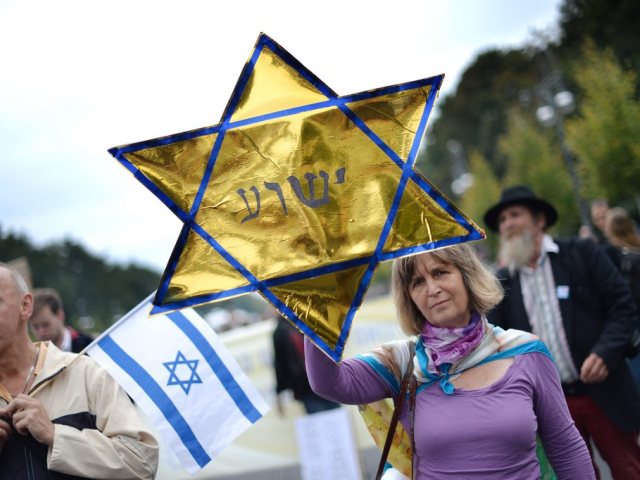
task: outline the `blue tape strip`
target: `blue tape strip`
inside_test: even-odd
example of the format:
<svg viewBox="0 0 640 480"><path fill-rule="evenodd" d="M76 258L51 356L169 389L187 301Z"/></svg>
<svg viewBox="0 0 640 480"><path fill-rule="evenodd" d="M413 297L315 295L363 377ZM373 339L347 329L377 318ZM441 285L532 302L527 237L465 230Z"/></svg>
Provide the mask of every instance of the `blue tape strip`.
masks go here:
<svg viewBox="0 0 640 480"><path fill-rule="evenodd" d="M199 188L189 213L190 219L195 219L208 184L220 150L225 137L225 132L221 131L217 136L206 166Z"/></svg>
<svg viewBox="0 0 640 480"><path fill-rule="evenodd" d="M141 183L175 214L180 220L185 221L188 217L186 213L176 204L157 186L141 172L122 155L119 154L116 159L132 173L137 180Z"/></svg>
<svg viewBox="0 0 640 480"><path fill-rule="evenodd" d="M386 240L390 226L386 229L386 225L389 221L389 215L388 215L375 251L368 259L369 265L362 278L358 287L346 316L337 342L336 349L342 351L346 342L356 311L361 305L378 263L377 253L383 236ZM352 110L345 105L339 105L340 110L369 137L372 142L382 149L385 154L401 168L403 168L403 174L399 183L402 184L402 179L405 175L402 161L396 153L390 148L370 129L366 125ZM398 194L396 191L396 198Z"/></svg>
<svg viewBox="0 0 640 480"><path fill-rule="evenodd" d="M441 194L436 191L432 185L417 172L413 170L411 177L412 180L422 189L433 198L436 203L440 206L456 220L461 226L469 231L478 231L472 227L466 219L461 215L459 211L454 208Z"/></svg>
<svg viewBox="0 0 640 480"><path fill-rule="evenodd" d="M189 231L192 230L199 235L222 256L252 284L250 287L245 286L237 288L235 293L219 292L213 295L216 299L222 299L240 293L246 293L257 290L258 279L230 254L207 232L199 225L189 220L185 223L172 253L168 264L162 277L160 286L153 301L154 306L152 309L153 314L160 313L198 304L195 300L191 299L179 302L174 302L164 305L164 300L177 266L179 260L188 238ZM179 308L177 304L183 304Z"/></svg>
<svg viewBox="0 0 640 480"><path fill-rule="evenodd" d="M307 325L302 322L292 309L285 304L269 290L265 288L261 288L260 291L261 295L275 307L278 311L284 315L295 324L297 328L331 358L336 362L340 361L342 352L333 349L315 332Z"/></svg>
<svg viewBox="0 0 640 480"><path fill-rule="evenodd" d="M263 48L262 35L261 35L255 46L254 51L249 61L244 66L240 76L223 114L221 118L221 122L224 126L233 114L244 91L255 66L255 64L261 53Z"/></svg>
<svg viewBox="0 0 640 480"><path fill-rule="evenodd" d="M382 251L387 240L389 232L392 227L403 195L408 181L413 171L414 156L413 147L412 150L407 161L402 167L402 173L396 193L383 228L379 238L375 253L377 257ZM426 109L421 119L419 127L414 138L414 147L419 133L424 130L424 126L426 123Z"/></svg>
<svg viewBox="0 0 640 480"><path fill-rule="evenodd" d="M433 78L433 83L429 93L423 114L414 138L414 141L407 161L413 166L426 128L426 124L443 79L445 75L440 75Z"/></svg>
<svg viewBox="0 0 640 480"><path fill-rule="evenodd" d="M369 256L361 258L345 261L323 266L301 272L263 281L260 283L266 288L276 286L296 281L336 272L345 270L366 264L370 261Z"/></svg>
<svg viewBox="0 0 640 480"><path fill-rule="evenodd" d="M305 79L318 89L323 94L329 98L337 97L337 94L327 85L308 69L286 50L265 34L262 34L260 38L262 45L266 46L279 56L288 64L293 68Z"/></svg>
<svg viewBox="0 0 640 480"><path fill-rule="evenodd" d="M228 123L225 129L229 130L266 121L293 115L304 112L339 106L354 102L411 89L423 87L432 84L435 77L424 79L403 84L390 86L340 97L332 98L328 100L286 109L257 116Z"/></svg>
<svg viewBox="0 0 640 480"><path fill-rule="evenodd" d="M216 133L224 130L228 130L261 122L297 114L302 112L322 109L373 98L398 92L437 84L438 76L380 88L339 97L333 97L328 100L311 104L295 107L232 122L228 122L223 129L222 124L218 124L162 137L143 141L109 149L109 153L115 157L141 150L170 144Z"/></svg>
<svg viewBox="0 0 640 480"><path fill-rule="evenodd" d="M378 263L379 263L375 255L369 256L369 265L364 274L345 318L339 338L338 338L336 350L339 348L340 353L342 353L356 313L362 303L365 294L370 284L373 274Z"/></svg>
<svg viewBox="0 0 640 480"><path fill-rule="evenodd" d="M105 336L98 344L107 355L138 384L158 408L179 437L185 447L199 466L203 467L212 460L207 453L196 437L189 424L164 390L147 371L120 347L110 336Z"/></svg>
<svg viewBox="0 0 640 480"><path fill-rule="evenodd" d="M175 310L232 297L248 293L318 276L345 270L369 263L371 256L361 258L333 264L264 281L255 280L248 285L210 294L198 296L164 305L154 305L151 313L156 314L169 312ZM379 262L391 260L395 258L452 245L467 241L478 240L482 238L478 232L473 232L465 236L451 238L416 246L409 247L395 251L381 254L379 258ZM244 268L220 246L217 250L221 253L225 251L225 258L237 269ZM249 272L248 276L253 276Z"/></svg>
<svg viewBox="0 0 640 480"><path fill-rule="evenodd" d="M228 123L225 130L229 130L255 124L266 121L285 117L309 111L318 110L335 106L343 102L339 99L332 99L334 100L329 100L306 105L286 109L257 116Z"/></svg>
<svg viewBox="0 0 640 480"><path fill-rule="evenodd" d="M226 260L240 273L249 281L252 283L259 283L259 280L236 259L205 230L198 224L193 223L192 229L199 235Z"/></svg>
<svg viewBox="0 0 640 480"><path fill-rule="evenodd" d="M170 312L179 309L196 306L205 303L221 300L248 293L258 290L257 285L247 285L245 286L210 294L202 295L195 297L191 297L187 299L173 302L165 305L152 305L151 314L153 315Z"/></svg>
<svg viewBox="0 0 640 480"><path fill-rule="evenodd" d="M339 97L345 103L359 101L408 90L430 86L437 91L441 83L442 75L431 77L394 85L381 87L366 91Z"/></svg>
<svg viewBox="0 0 640 480"><path fill-rule="evenodd" d="M114 157L125 154L154 147L167 145L181 141L187 140L215 133L220 130L220 125L215 125L178 133L162 137L129 144L121 147L115 147L108 150Z"/></svg>
<svg viewBox="0 0 640 480"><path fill-rule="evenodd" d="M158 305L162 304L168 290L172 278L174 274L182 252L187 241L191 228L191 224L188 219L184 224L172 252L167 266L162 276L160 284L152 303Z"/></svg>
<svg viewBox="0 0 640 480"><path fill-rule="evenodd" d="M198 329L185 317L183 313L176 311L166 315L189 339L194 344L208 364L238 408L251 423L255 423L262 415L253 404L216 352L211 345Z"/></svg>
<svg viewBox="0 0 640 480"><path fill-rule="evenodd" d="M342 330L338 340L338 345L344 345L356 312L363 300L372 278L375 270L379 262L379 255L383 248L393 223L394 218L407 181L411 166L408 161L402 168L403 170L393 202L379 238L375 251L369 258L369 265L360 283L344 322Z"/></svg>
<svg viewBox="0 0 640 480"><path fill-rule="evenodd" d="M470 241L480 240L484 237L478 232L474 230L472 232L466 235L444 239L419 245L404 248L390 252L381 253L379 256L379 261L388 261L399 257L416 254L422 252Z"/></svg>
<svg viewBox="0 0 640 480"><path fill-rule="evenodd" d="M352 121L402 169L402 173L394 199L381 233L374 253L370 258L369 266L362 279L345 320L338 342L339 345L344 345L356 312L363 300L372 278L395 218L403 194L410 175L414 173L412 169L418 149L432 105L443 77L433 77L433 86L430 90L426 105L421 118L407 162L403 164L397 153L390 148L373 132L345 105L339 107Z"/></svg>
<svg viewBox="0 0 640 480"><path fill-rule="evenodd" d="M361 131L391 159L397 165L401 168L403 168L404 163L394 150L393 150L379 137L346 105L338 105L338 107L353 123L359 127Z"/></svg>

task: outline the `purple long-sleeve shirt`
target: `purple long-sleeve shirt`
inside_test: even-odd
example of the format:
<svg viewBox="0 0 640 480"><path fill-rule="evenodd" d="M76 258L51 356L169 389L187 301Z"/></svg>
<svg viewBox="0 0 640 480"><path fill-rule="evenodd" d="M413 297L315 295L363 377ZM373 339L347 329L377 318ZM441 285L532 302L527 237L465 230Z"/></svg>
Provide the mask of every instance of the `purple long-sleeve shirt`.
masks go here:
<svg viewBox="0 0 640 480"><path fill-rule="evenodd" d="M417 479L536 479L540 479L540 469L535 451L537 433L540 437L547 455L559 479L595 479L589 453L570 416L555 365L546 355L539 353L527 353L516 357L504 376L491 386L475 390L456 389L453 395L447 395L435 384L417 393L415 412L415 447L414 468ZM344 404L365 404L393 396L394 392L388 382L365 361L355 358L336 364L305 338L305 353L308 376L313 390L322 396ZM408 428L406 408L401 414L400 421Z"/></svg>

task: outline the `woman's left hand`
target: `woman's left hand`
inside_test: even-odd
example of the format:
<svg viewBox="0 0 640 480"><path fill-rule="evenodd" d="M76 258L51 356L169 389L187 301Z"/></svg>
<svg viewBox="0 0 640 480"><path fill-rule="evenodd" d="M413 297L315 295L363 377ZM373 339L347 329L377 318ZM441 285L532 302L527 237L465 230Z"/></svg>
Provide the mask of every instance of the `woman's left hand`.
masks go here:
<svg viewBox="0 0 640 480"><path fill-rule="evenodd" d="M609 372L605 363L601 357L594 353L591 353L585 360L581 367L580 376L580 380L585 383L596 383L604 381L607 377Z"/></svg>

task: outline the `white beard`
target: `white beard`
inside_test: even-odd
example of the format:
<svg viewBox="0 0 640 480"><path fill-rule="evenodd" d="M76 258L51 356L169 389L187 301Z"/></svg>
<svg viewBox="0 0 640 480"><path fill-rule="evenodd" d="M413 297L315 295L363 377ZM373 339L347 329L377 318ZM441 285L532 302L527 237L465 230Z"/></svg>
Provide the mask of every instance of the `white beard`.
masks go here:
<svg viewBox="0 0 640 480"><path fill-rule="evenodd" d="M510 270L519 270L523 267L529 264L535 253L535 244L533 236L530 232L525 231L521 233L514 235L510 238L502 238L500 242L499 255L499 260L502 265L507 265Z"/></svg>

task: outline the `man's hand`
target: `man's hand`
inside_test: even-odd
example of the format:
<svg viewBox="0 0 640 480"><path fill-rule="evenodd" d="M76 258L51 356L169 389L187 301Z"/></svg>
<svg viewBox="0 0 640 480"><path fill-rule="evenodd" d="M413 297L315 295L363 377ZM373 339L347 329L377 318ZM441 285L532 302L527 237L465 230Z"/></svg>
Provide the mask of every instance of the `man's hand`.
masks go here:
<svg viewBox="0 0 640 480"><path fill-rule="evenodd" d="M596 353L591 353L585 360L581 367L580 376L580 380L585 383L598 383L603 381L607 378L609 371L604 361Z"/></svg>
<svg viewBox="0 0 640 480"><path fill-rule="evenodd" d="M0 452L1 452L9 438L12 432L11 424L6 420L8 420L8 416L5 408L0 408Z"/></svg>
<svg viewBox="0 0 640 480"><path fill-rule="evenodd" d="M14 398L5 409L7 415L11 417L13 426L19 434L26 435L29 433L39 442L50 446L53 444L54 432L54 425L50 420L46 411L39 400L33 398L21 393L18 397Z"/></svg>

